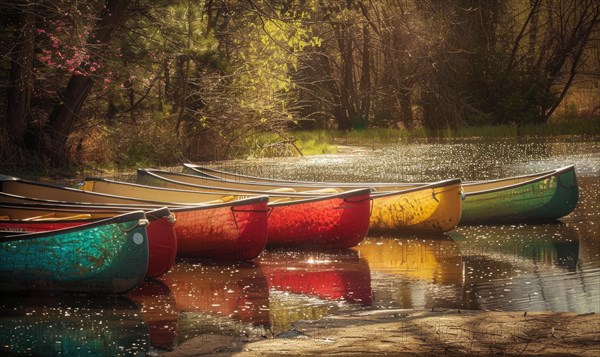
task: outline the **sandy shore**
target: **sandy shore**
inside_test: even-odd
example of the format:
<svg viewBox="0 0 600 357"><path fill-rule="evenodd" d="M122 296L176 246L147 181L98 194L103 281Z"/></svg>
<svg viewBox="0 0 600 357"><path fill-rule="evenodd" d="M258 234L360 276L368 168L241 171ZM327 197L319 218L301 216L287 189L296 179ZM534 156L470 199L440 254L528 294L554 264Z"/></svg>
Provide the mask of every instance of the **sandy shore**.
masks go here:
<svg viewBox="0 0 600 357"><path fill-rule="evenodd" d="M484 356L492 355L507 356L600 356L600 314L553 313L493 312L449 310L437 311L387 310L372 312L363 312L327 318L317 321L303 321L295 323L291 330L274 337L252 342L246 342L227 336L202 336L187 341L175 350L160 356L191 356L206 355L247 357L336 355L341 356L419 355Z"/></svg>

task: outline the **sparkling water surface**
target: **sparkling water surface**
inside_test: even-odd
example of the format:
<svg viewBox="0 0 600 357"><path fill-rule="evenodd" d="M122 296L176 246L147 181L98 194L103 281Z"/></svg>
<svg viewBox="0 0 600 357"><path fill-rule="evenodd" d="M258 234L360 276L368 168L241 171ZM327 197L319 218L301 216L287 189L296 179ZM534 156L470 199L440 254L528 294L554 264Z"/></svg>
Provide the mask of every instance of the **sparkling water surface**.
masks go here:
<svg viewBox="0 0 600 357"><path fill-rule="evenodd" d="M231 263L179 260L173 270L159 279L146 282L136 290L122 297L3 296L0 305L0 353L50 355L94 354L127 355L157 355L192 340L222 338L224 345L235 345L284 333L298 320L311 320L356 310L401 308L410 309L466 309L516 311L561 311L579 313L600 312L600 138L561 137L556 138L491 140L487 139L417 140L373 146L343 147L337 155L212 162L206 166L248 174L292 180L371 182L422 182L457 177L467 180L484 180L537 172L575 164L580 188L580 200L575 212L555 223L538 225L465 226L441 235L413 234L370 236L357 247L341 251L269 249L253 262Z"/></svg>

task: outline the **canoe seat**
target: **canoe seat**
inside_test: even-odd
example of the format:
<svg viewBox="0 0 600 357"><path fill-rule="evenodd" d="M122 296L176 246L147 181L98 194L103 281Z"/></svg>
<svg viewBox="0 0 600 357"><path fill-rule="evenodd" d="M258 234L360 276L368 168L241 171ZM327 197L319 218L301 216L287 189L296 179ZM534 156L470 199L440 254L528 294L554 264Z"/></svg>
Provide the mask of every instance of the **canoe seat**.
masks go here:
<svg viewBox="0 0 600 357"><path fill-rule="evenodd" d="M288 193L292 193L296 192L296 190L292 188L285 187L281 187L283 188L280 188L269 190L269 192Z"/></svg>
<svg viewBox="0 0 600 357"><path fill-rule="evenodd" d="M92 215L90 214L77 214L73 215L60 217L45 217L33 219L29 218L28 220L40 221L53 220L77 220L88 219L92 217Z"/></svg>
<svg viewBox="0 0 600 357"><path fill-rule="evenodd" d="M55 212L51 212L51 213L44 214L39 216L35 216L22 219L24 221L35 221L40 220L46 218L54 218L56 214Z"/></svg>
<svg viewBox="0 0 600 357"><path fill-rule="evenodd" d="M321 189L305 191L301 192L303 193L307 193L324 194L335 194L339 193L344 192L343 190L336 188L325 188Z"/></svg>
<svg viewBox="0 0 600 357"><path fill-rule="evenodd" d="M231 195L229 196L224 196L219 198L219 199L202 202L202 204L218 204L232 201L236 199L236 197Z"/></svg>
<svg viewBox="0 0 600 357"><path fill-rule="evenodd" d="M222 198L221 196L219 200L223 202L228 202L233 201L237 198L235 196L231 195L227 196L223 196Z"/></svg>
<svg viewBox="0 0 600 357"><path fill-rule="evenodd" d="M286 202L291 201L291 198L289 197L279 197L277 198L271 198L269 199L269 203L273 203Z"/></svg>
<svg viewBox="0 0 600 357"><path fill-rule="evenodd" d="M209 205L214 204L218 204L223 203L223 201L219 199L215 200L207 201L201 203L201 204L205 204Z"/></svg>

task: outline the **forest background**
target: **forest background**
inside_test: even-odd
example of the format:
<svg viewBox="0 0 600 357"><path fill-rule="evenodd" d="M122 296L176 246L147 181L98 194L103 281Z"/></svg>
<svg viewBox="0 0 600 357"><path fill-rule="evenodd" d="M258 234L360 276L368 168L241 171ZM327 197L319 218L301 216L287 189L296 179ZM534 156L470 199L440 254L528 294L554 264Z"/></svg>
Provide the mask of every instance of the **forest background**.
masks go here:
<svg viewBox="0 0 600 357"><path fill-rule="evenodd" d="M475 127L520 127L556 125L598 135L600 123L600 3L596 0L220 0L11 0L0 3L2 61L0 65L0 162L4 165L39 165L45 167L107 167L161 165L235 157L280 144L293 144L300 130L351 132L392 128L392 137L402 132L429 135Z"/></svg>

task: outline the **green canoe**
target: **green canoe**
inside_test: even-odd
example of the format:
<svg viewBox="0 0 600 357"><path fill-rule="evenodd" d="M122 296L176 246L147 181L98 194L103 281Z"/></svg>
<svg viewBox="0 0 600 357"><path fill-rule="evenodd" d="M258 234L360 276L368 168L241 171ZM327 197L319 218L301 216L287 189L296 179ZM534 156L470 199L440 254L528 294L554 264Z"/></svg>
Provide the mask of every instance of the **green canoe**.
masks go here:
<svg viewBox="0 0 600 357"><path fill-rule="evenodd" d="M0 235L0 291L19 291L42 290L76 293L100 293L115 294L127 292L143 281L148 265L148 243L146 227L148 222L143 211L137 211L71 228L34 233L18 234L11 233Z"/></svg>
<svg viewBox="0 0 600 357"><path fill-rule="evenodd" d="M572 212L577 204L579 195L575 169L573 165L562 168L535 174L482 182L472 182L464 184L465 197L461 219L461 224L469 224L503 222L527 222L550 221L563 217Z"/></svg>

